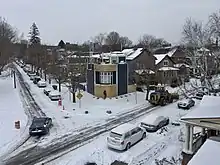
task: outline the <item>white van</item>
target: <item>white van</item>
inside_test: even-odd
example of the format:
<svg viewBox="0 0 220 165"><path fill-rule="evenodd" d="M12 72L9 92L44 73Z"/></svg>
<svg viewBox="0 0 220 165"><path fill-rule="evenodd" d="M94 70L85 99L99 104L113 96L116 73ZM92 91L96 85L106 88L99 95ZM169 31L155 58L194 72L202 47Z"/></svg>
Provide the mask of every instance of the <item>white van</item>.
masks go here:
<svg viewBox="0 0 220 165"><path fill-rule="evenodd" d="M111 131L108 137L107 138L107 143L108 147L118 150L127 150L134 144L140 140L146 137L146 131L142 128L138 126L131 124L127 123L122 125L121 125L111 130Z"/></svg>

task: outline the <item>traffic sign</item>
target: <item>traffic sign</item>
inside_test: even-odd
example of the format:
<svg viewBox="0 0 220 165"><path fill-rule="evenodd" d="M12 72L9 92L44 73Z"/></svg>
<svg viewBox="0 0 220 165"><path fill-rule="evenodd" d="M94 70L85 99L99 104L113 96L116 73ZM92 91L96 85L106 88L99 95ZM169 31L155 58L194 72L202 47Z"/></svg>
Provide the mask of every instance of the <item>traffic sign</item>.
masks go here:
<svg viewBox="0 0 220 165"><path fill-rule="evenodd" d="M76 96L79 100L83 97L82 93L78 92L80 93L77 93L77 96Z"/></svg>

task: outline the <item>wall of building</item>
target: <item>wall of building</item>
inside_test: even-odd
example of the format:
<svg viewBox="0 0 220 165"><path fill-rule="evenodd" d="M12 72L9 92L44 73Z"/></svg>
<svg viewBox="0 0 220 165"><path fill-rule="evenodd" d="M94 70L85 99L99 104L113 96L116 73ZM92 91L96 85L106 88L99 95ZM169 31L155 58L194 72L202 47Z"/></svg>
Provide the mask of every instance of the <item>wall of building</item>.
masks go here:
<svg viewBox="0 0 220 165"><path fill-rule="evenodd" d="M94 70L100 72L109 72L116 71L116 69L117 65L115 64L94 64Z"/></svg>
<svg viewBox="0 0 220 165"><path fill-rule="evenodd" d="M97 97L104 98L104 96L103 92L106 91L107 95L107 97L113 97L117 96L116 88L117 88L116 84L107 85L97 84L96 83L94 91L94 95Z"/></svg>
<svg viewBox="0 0 220 165"><path fill-rule="evenodd" d="M122 95L127 93L128 91L128 66L125 62L125 64L118 64L118 95Z"/></svg>

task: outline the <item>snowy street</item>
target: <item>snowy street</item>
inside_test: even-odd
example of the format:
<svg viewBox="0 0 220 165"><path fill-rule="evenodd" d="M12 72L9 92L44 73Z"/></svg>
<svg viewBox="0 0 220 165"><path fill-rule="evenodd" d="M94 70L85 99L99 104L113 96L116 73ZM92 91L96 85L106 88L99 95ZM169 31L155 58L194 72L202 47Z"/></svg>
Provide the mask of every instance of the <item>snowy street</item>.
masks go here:
<svg viewBox="0 0 220 165"><path fill-rule="evenodd" d="M175 160L174 164L180 164L179 160L182 147L183 144L181 139L183 138L184 132L184 128L182 124L179 126L175 126L170 124L167 126L159 130L155 133L148 133L146 138L138 143L132 147L127 151L121 152L110 149L107 148L106 141L107 133L101 136L92 142L68 154L63 156L52 162L48 161L50 165L54 164L61 165L83 165L87 162L94 162L98 165L109 165L116 160L124 161L133 165L137 165L141 164L146 165L156 165L155 161L171 161ZM159 115L169 116L172 124L172 122L178 122L179 118L190 111L181 110L177 108L176 103L173 104L163 107L151 112L151 113ZM137 120L130 121L132 123L138 124L144 116L143 116ZM192 108L192 110L198 105L200 101L196 101L196 106Z"/></svg>

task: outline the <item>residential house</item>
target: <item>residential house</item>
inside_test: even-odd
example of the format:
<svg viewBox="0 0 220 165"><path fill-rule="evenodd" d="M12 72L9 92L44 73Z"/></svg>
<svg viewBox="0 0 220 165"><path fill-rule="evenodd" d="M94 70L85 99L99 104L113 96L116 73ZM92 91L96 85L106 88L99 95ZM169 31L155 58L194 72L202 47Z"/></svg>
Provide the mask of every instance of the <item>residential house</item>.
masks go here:
<svg viewBox="0 0 220 165"><path fill-rule="evenodd" d="M157 49L154 51L154 55L159 55L164 56L166 55L170 57L175 64L174 67L178 68L179 69L178 73L178 77L179 76L183 78L188 77L190 73L191 69L190 65L189 64L191 63L190 60L187 55L184 48L180 46L175 46L171 47L171 46L169 47L164 47Z"/></svg>
<svg viewBox="0 0 220 165"><path fill-rule="evenodd" d="M98 97L101 97L105 99L107 97L113 97L136 91L136 85L127 83L129 79L128 69L128 65L126 62L126 57L123 53L119 52L114 52L110 53L106 53L95 55L92 56L87 69L87 91L92 94Z"/></svg>
<svg viewBox="0 0 220 165"><path fill-rule="evenodd" d="M199 154L199 150L203 150L204 151L205 146L200 149L200 148L203 144L206 140L208 138L214 138L215 140L220 138L220 113L219 109L220 105L220 97L216 96L204 96L202 100L199 105L194 110L190 112L186 115L181 118L181 123L182 121L185 125L186 131L185 138L185 142L184 147L182 153L183 157L183 161L182 164L185 165L189 163L187 162L191 162L190 165L197 165L193 159L194 159L194 154L196 159L197 156L195 155ZM196 162L200 165L206 164L205 162L201 163ZM213 155L209 153L208 155ZM210 163L212 164L211 161L210 159ZM204 144L205 145L207 145L207 143ZM192 162L190 161L192 158ZM216 165L220 163L218 161L218 163ZM210 143L209 140L208 143Z"/></svg>
<svg viewBox="0 0 220 165"><path fill-rule="evenodd" d="M155 63L156 78L158 82L158 83L165 84L170 84L177 81L178 73L179 69L174 67L174 63L175 64L170 56L166 54L160 55L162 54L157 54L153 56L157 59Z"/></svg>
<svg viewBox="0 0 220 165"><path fill-rule="evenodd" d="M155 75L155 71L154 73L155 67L155 61L156 59L151 52L146 49L142 48L135 48L131 49L125 49L121 52L126 55L126 60L128 65L129 71L129 84L131 84L134 82L134 78L136 74L140 75L140 74L145 76L149 84L150 84L154 83Z"/></svg>

